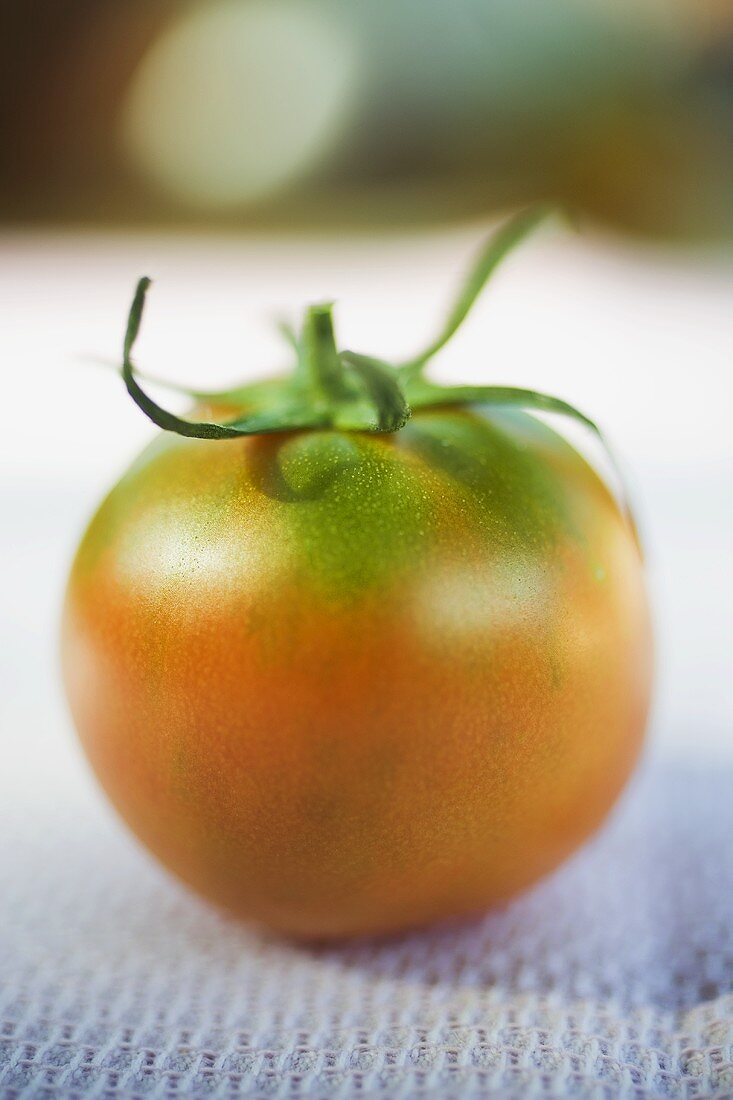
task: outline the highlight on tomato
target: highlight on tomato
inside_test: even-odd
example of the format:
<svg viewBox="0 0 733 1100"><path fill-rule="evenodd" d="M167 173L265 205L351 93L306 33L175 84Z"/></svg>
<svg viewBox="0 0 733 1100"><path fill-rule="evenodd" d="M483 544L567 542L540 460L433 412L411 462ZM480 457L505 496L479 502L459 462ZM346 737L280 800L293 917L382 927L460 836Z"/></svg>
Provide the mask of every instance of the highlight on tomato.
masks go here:
<svg viewBox="0 0 733 1100"><path fill-rule="evenodd" d="M191 418L176 417L151 398L131 360L149 280L137 286L125 336L122 373L131 398L162 430L103 501L81 542L69 579L63 619L63 669L71 710L91 765L122 818L161 861L200 893L240 915L295 936L321 938L383 933L483 910L517 893L553 869L600 825L631 773L643 739L651 687L651 632L639 545L629 511L585 458L538 414L558 413L599 432L593 422L559 398L508 386L440 386L424 370L451 337L499 261L544 215L536 208L510 219L486 245L436 340L409 362L395 365L337 347L329 305L311 306L292 345L293 373L218 392L194 392Z"/></svg>

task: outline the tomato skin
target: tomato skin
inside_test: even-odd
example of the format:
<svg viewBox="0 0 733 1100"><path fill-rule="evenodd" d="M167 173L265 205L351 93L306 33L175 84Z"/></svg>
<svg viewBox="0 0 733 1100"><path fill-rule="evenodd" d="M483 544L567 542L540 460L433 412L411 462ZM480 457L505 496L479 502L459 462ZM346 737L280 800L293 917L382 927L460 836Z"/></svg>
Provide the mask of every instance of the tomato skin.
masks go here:
<svg viewBox="0 0 733 1100"><path fill-rule="evenodd" d="M509 897L552 869L598 826L624 785L640 750L651 688L651 636L640 555L630 529L602 480L561 436L522 411L453 409L419 411L402 431L392 435L322 432L260 436L224 443L159 436L105 500L82 541L71 574L63 619L63 665L69 700L84 748L107 793L130 826L164 863L201 893L242 915L294 935L322 938L387 932L483 908Z"/></svg>

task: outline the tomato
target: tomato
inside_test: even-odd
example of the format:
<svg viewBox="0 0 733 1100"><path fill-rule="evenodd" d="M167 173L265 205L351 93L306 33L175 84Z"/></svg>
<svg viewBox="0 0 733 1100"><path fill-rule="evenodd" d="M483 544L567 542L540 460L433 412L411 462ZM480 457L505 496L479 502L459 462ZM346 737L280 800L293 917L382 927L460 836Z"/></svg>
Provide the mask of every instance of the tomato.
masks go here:
<svg viewBox="0 0 733 1100"><path fill-rule="evenodd" d="M63 628L64 673L72 711L90 763L124 819L159 859L199 892L243 916L297 936L325 937L386 932L476 910L506 899L552 869L598 826L624 785L639 753L649 701L652 647L641 557L631 524L602 479L561 435L524 409L485 397L484 404L432 404L416 408L399 431L370 432L327 427L208 439L163 434L151 444L102 504L81 543L69 581Z"/></svg>

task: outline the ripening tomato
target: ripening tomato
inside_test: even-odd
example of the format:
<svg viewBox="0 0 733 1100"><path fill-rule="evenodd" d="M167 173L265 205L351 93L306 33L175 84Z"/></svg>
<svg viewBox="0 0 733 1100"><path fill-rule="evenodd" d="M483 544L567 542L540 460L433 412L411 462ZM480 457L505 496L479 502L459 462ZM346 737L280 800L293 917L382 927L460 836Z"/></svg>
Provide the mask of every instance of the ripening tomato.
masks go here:
<svg viewBox="0 0 733 1100"><path fill-rule="evenodd" d="M650 693L650 630L639 549L630 522L597 472L558 433L498 389L470 403L425 381L414 367L403 374L369 360L374 373L347 374L360 357L343 355L339 382L351 396L325 410L321 398L296 387L281 404L265 384L255 413L219 424L225 439L210 418L196 422L205 439L163 434L144 452L103 503L82 541L70 578L64 617L64 669L69 698L85 750L109 797L137 834L164 863L203 894L241 914L288 933L319 937L384 932L475 910L509 897L553 868L598 826L628 778L640 748ZM371 431L338 425L369 398L379 423L398 386L414 409L399 430ZM328 312L321 309L300 343L304 362L331 353ZM140 310L125 343L126 381L148 413L172 425L135 383L129 358ZM288 423L308 408L314 426L261 429L274 406ZM525 394L523 405L537 409L554 400Z"/></svg>

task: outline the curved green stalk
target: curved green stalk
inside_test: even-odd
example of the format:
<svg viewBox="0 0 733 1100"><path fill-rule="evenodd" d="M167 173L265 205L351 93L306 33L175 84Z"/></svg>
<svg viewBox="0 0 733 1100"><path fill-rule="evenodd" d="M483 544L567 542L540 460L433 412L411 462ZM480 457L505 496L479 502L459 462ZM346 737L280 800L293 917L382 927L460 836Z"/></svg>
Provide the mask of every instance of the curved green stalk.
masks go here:
<svg viewBox="0 0 733 1100"><path fill-rule="evenodd" d="M486 244L465 281L450 311L442 329L430 344L414 357L400 365L399 370L402 377L407 379L419 375L426 363L431 359L447 344L463 322L493 273L505 257L516 248L518 244L533 232L544 219L554 210L550 207L536 206L517 214L500 227Z"/></svg>
<svg viewBox="0 0 733 1100"><path fill-rule="evenodd" d="M294 429L319 427L324 425L324 416L305 406L299 408L282 406L246 417L235 418L228 422L189 421L181 418L164 409L145 393L136 380L131 353L139 331L147 292L152 281L144 276L138 282L129 315L123 347L123 376L128 392L138 406L154 423L165 430L173 431L183 436L207 439L224 439L256 434Z"/></svg>

